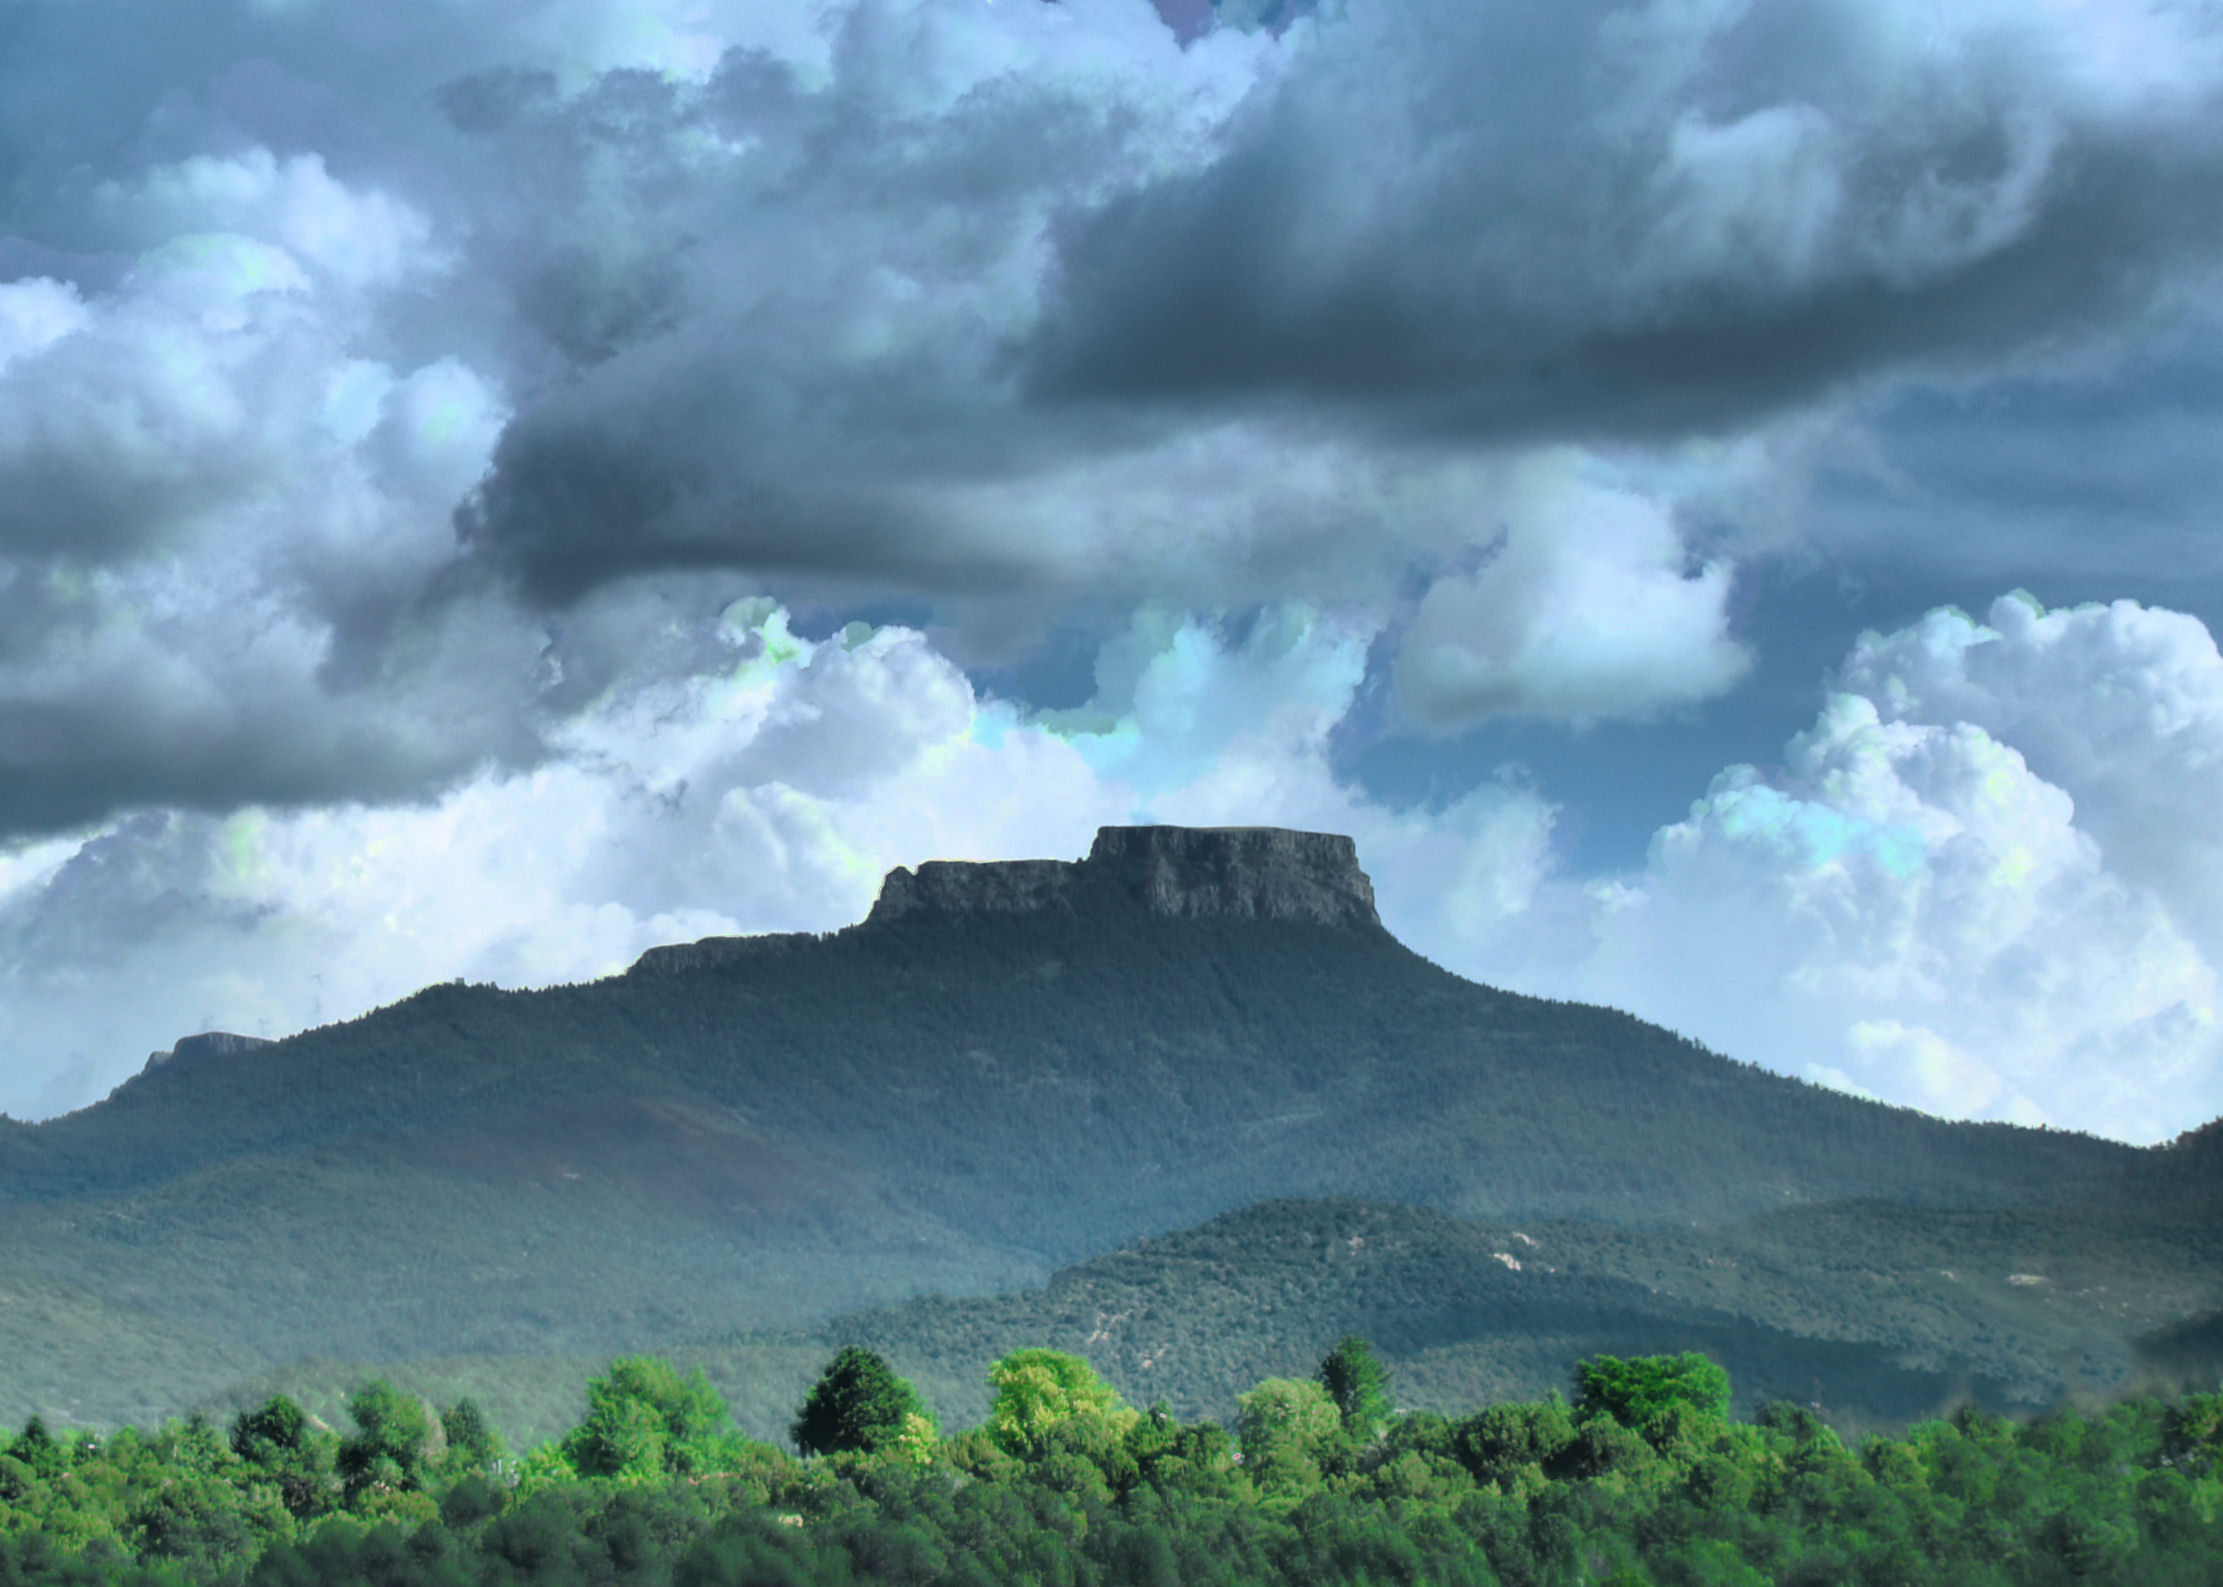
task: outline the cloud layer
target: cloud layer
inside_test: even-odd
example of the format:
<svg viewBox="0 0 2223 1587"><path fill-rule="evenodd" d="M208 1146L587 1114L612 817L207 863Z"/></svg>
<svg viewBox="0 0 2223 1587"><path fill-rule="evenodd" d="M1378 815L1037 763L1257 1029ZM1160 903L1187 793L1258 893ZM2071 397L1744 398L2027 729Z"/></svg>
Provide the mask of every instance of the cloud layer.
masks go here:
<svg viewBox="0 0 2223 1587"><path fill-rule="evenodd" d="M853 919L885 866L932 856L1078 852L1099 819L1274 821L1357 832L1401 931L1455 967L1623 1002L1774 1065L1960 1111L2032 1114L2146 1135L2212 1110L2209 967L2223 948L2205 826L2214 651L2197 620L2152 606L1928 620L1860 643L1820 718L1773 769L1729 771L1634 876L1565 874L1551 790L1484 754L1433 804L1369 797L1348 762L1388 734L1475 745L1478 724L1690 723L1768 666L1740 621L1758 568L1831 551L1808 487L1835 468L1891 498L1890 532L1989 569L2031 522L2062 557L2101 558L2064 472L2115 369L2146 370L2138 412L2174 412L2177 480L2223 405L2214 338L2180 331L2213 301L2223 224L2223 41L2205 7L1829 0L1284 5L1012 0L395 0L370 10L326 0L16 0L0 68L0 1023L19 1112L84 1101L145 1051L202 1024L290 1030L458 973L526 983L603 972L667 936ZM1092 699L1052 710L1014 683L1052 638L1098 657ZM2181 484L2107 509L2196 543L2199 492ZM1952 514L1892 468L1906 458L1952 479ZM2152 472L2127 441L2107 464L2126 480Z"/></svg>
<svg viewBox="0 0 2223 1587"><path fill-rule="evenodd" d="M2209 267L2223 215L2223 167L2206 132L2216 105L2218 39L2205 9L1888 3L1474 5L1442 3L1352 7L1274 87L1247 102L1212 163L1136 186L1090 214L1061 252L1062 284L1031 367L1040 388L1069 397L1328 402L1375 426L1468 437L1658 435L1721 428L1883 369L1982 365L2141 311L2172 276Z"/></svg>

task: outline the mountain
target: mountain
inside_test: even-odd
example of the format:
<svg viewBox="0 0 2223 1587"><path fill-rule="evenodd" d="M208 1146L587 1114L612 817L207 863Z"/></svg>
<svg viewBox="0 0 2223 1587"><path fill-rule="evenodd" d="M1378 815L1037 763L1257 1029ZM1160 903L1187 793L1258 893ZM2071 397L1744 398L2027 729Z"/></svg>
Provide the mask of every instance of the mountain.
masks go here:
<svg viewBox="0 0 2223 1587"><path fill-rule="evenodd" d="M0 1246L13 1273L258 1359L589 1355L691 1336L816 1328L831 1314L928 1295L1009 1292L1115 1247L1273 1198L1354 1197L1466 1219L1583 1222L1647 1239L1848 1200L1913 1210L2171 1217L2218 1194L2213 1141L2148 1152L2075 1134L1944 1122L1764 1073L1617 1012L1523 997L1461 980L1409 952L1382 929L1350 839L1267 829L1106 828L1082 862L934 863L892 873L868 919L835 934L721 939L651 951L625 976L541 992L443 985L363 1018L267 1045L203 1044L192 1061L155 1064L100 1104L59 1120L0 1129ZM0 1363L39 1358L0 1310ZM48 1408L101 1420L97 1385ZM33 1394L19 1366L0 1366L0 1403Z"/></svg>

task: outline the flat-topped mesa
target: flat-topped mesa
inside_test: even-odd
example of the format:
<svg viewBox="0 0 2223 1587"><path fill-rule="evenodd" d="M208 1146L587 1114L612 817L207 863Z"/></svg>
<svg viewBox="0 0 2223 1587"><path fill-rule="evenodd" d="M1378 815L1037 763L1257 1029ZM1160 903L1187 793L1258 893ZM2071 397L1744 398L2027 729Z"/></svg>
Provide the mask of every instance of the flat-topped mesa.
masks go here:
<svg viewBox="0 0 2223 1587"><path fill-rule="evenodd" d="M146 1073L168 1064L175 1064L181 1067L210 1058L224 1056L272 1044L270 1039L220 1031L207 1031L179 1038L171 1049L151 1053L141 1072Z"/></svg>
<svg viewBox="0 0 2223 1587"><path fill-rule="evenodd" d="M1355 843L1349 836L1265 827L1189 828L1170 825L1100 828L1088 857L1078 863L1046 860L980 863L937 861L889 872L867 925L915 913L986 914L1083 911L1096 899L1123 896L1155 914L1174 917L1282 920L1380 929L1371 883L1358 863Z"/></svg>

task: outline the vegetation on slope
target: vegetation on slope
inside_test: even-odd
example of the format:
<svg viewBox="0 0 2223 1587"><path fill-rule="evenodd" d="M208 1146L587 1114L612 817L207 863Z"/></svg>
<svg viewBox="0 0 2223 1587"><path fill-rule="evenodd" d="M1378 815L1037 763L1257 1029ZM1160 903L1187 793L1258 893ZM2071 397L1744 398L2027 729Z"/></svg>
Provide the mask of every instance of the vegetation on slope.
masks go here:
<svg viewBox="0 0 2223 1587"><path fill-rule="evenodd" d="M1976 1206L2132 1197L2157 1192L2152 1155L2079 1136L1939 1122L1736 1065L1623 1014L1499 993L1439 971L1379 932L1291 923L1138 917L906 917L680 974L642 974L533 994L446 985L349 1024L133 1081L103 1105L7 1138L0 1190L12 1200L125 1193L215 1162L285 1156L363 1136L474 1139L493 1118L635 1097L717 1110L796 1171L857 1174L953 1224L1062 1261L1270 1194L1355 1193L1479 1214L1593 1216L1638 1223L1749 1214L1793 1202L1872 1194L1925 1205Z"/></svg>
<svg viewBox="0 0 2223 1587"><path fill-rule="evenodd" d="M1777 1396L1820 1402L1841 1430L1912 1419L1965 1396L1998 1410L2043 1407L2067 1396L2211 1382L2219 1368L2212 1313L2223 1304L2223 1220L2212 1208L2026 1209L1961 1214L1861 1202L1802 1208L1722 1226L1635 1230L1582 1221L1486 1221L1351 1200L1264 1203L1061 1270L1046 1284L973 1299L926 1298L772 1330L725 1328L717 1307L748 1272L731 1253L706 1252L683 1287L655 1268L663 1248L620 1254L645 1309L629 1348L656 1348L707 1370L752 1435L779 1437L827 1349L849 1340L873 1345L956 1416L982 1415L987 1364L1027 1342L1085 1354L1138 1403L1163 1399L1181 1416L1232 1417L1236 1395L1260 1372L1292 1373L1347 1331L1366 1333L1395 1365L1408 1408L1437 1409L1543 1393L1581 1355L1704 1349L1732 1367L1750 1405ZM348 1386L380 1372L438 1401L470 1394L523 1437L546 1438L579 1416L578 1386L598 1352L365 1353L260 1367L186 1334L117 1327L140 1316L81 1300L73 1307L0 1306L0 1414L110 1425L200 1406L223 1418L282 1391L336 1421ZM445 1260L465 1284L476 1269L449 1248Z"/></svg>
<svg viewBox="0 0 2223 1587"><path fill-rule="evenodd" d="M1433 1210L1589 1250L1582 1283L1518 1285L1506 1313L1495 1290L1449 1321L1416 1284L1282 1301L1246 1288L1218 1334L1200 1318L1187 1354L1122 1364L1197 1409L1224 1405L1253 1355L1317 1349L1324 1329L1365 1325L1403 1351L1413 1383L1437 1398L1533 1392L1572 1348L1636 1348L1658 1331L1732 1355L1755 1385L1865 1371L1863 1350L1928 1376L1887 1401L1894 1410L1958 1382L2041 1399L2070 1377L2116 1383L2128 1368L2123 1338L2216 1305L2217 1254L2198 1232L2218 1180L2210 1135L2160 1154L2058 1133L1944 1123L1758 1072L1614 1012L1516 997L1450 977L1371 928L1123 914L1110 905L1089 916L907 916L833 935L765 941L723 962L534 994L445 985L349 1025L145 1074L100 1107L40 1126L0 1128L0 1237L15 1285L84 1336L27 1329L0 1309L0 1415L45 1408L108 1423L148 1414L163 1383L200 1401L218 1372L184 1367L195 1341L221 1340L224 1379L300 1361L575 1360L713 1336L808 1340L829 1315L931 1295L978 1296L1042 1281L1052 1267L1269 1197L1359 1195ZM2126 1251L2117 1269L2025 1296L1985 1254L1980 1279L1939 1279L2049 1218L2074 1252ZM980 1364L1048 1319L1018 1304L992 1349L887 1326L925 1370L977 1384ZM1552 1332L1560 1315L1629 1322L1577 1339ZM2132 1309L2098 1328L2084 1292L2102 1288ZM1843 1362L1770 1343L1779 1334L1848 1347ZM120 1340L112 1371L96 1370L93 1336ZM959 1307L943 1332L988 1326Z"/></svg>
<svg viewBox="0 0 2223 1587"><path fill-rule="evenodd" d="M1731 1366L1751 1403L1778 1397L1821 1402L1840 1425L1909 1421L1965 1395L1996 1408L2046 1406L2072 1393L2119 1392L2148 1373L2134 1343L2143 1330L2223 1302L2223 1219L2212 1209L2032 1209L1965 1215L1849 1202L1716 1227L1636 1230L1574 1221L1488 1222L1351 1200L1266 1202L1059 1272L1045 1288L972 1300L924 1300L840 1318L832 1331L870 1343L900 1363L953 1411L975 1415L984 1363L1028 1340L1086 1354L1131 1396L1166 1400L1179 1414L1226 1416L1251 1372L1290 1372L1344 1332L1366 1333L1397 1366L1408 1407L1435 1409L1542 1393L1578 1355L1703 1349Z"/></svg>

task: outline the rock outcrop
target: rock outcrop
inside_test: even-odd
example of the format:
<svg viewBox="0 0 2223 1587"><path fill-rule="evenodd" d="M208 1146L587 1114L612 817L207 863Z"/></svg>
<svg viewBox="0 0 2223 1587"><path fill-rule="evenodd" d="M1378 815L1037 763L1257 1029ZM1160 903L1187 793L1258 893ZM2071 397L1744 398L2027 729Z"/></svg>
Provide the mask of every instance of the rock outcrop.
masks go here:
<svg viewBox="0 0 2223 1587"><path fill-rule="evenodd" d="M1351 837L1264 827L1204 828L1139 826L1100 828L1088 857L1079 862L1037 860L987 863L934 861L889 872L867 925L923 911L947 914L1002 914L1052 910L1081 913L1100 901L1126 899L1160 916L1299 921L1380 929L1371 883L1359 865Z"/></svg>
<svg viewBox="0 0 2223 1587"><path fill-rule="evenodd" d="M704 938L694 942L652 947L641 954L628 973L673 974L718 966L747 958L759 958L780 955L824 940L820 934L803 932Z"/></svg>
<svg viewBox="0 0 2223 1587"><path fill-rule="evenodd" d="M179 1038L171 1049L151 1053L141 1072L145 1073L168 1064L183 1065L270 1045L270 1039L219 1031L210 1031Z"/></svg>
<svg viewBox="0 0 2223 1587"><path fill-rule="evenodd" d="M1051 911L1075 915L1142 910L1164 917L1297 921L1381 931L1370 880L1358 864L1355 842L1349 836L1266 827L1121 826L1100 828L1087 857L1077 862L1041 859L997 862L930 861L889 872L868 919L850 930L870 930L907 917L1006 915ZM629 975L675 974L796 951L825 940L812 932L710 938L648 949L632 966Z"/></svg>

